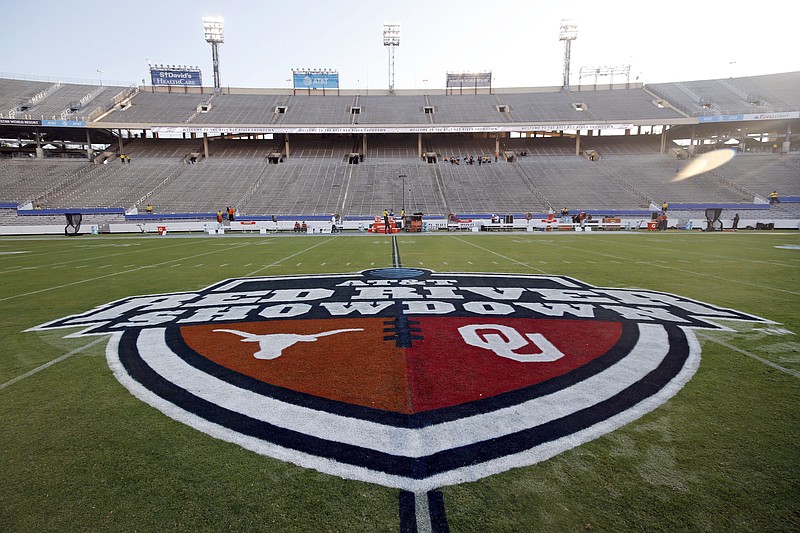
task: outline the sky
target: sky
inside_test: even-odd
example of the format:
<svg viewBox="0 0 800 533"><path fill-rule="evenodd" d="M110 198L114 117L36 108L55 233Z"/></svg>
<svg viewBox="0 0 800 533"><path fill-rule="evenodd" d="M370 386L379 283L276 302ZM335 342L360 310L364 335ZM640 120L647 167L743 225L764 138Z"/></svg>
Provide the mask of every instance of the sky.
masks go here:
<svg viewBox="0 0 800 533"><path fill-rule="evenodd" d="M224 19L224 42L219 48L222 87L290 88L291 69L314 68L338 70L341 89L388 89L390 60L382 39L383 23L400 23L400 45L395 50L395 89L444 89L447 71L492 71L493 87L541 87L562 86L565 44L558 39L562 19L571 19L578 25L578 38L571 43L570 85L594 84L594 77L578 79L581 67L630 65L630 82L652 83L734 77L800 71L800 55L795 45L800 4L793 0L776 0L764 5L634 1L534 0L394 0L283 0L141 0L107 3L83 0L0 0L5 23L0 34L0 76L118 85L149 83L148 63L197 66L202 70L204 86L214 86L211 47L203 38L202 17L218 16Z"/></svg>

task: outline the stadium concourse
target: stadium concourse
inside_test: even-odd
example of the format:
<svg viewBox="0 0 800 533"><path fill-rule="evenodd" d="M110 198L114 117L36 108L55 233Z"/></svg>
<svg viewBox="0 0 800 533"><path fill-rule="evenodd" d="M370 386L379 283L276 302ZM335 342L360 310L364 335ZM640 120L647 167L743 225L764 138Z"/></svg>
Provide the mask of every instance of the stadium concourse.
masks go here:
<svg viewBox="0 0 800 533"><path fill-rule="evenodd" d="M219 95L207 88L117 87L0 78L0 234L63 233L65 214L81 214L81 232L193 231L291 231L296 221L306 221L311 231L329 231L334 212L344 230L365 230L383 210L424 214L421 229L573 229L579 224L553 222L549 214L589 212L594 229L643 229L667 201L670 228L706 229L706 209L721 209L720 224L727 229L738 212L740 227L799 228L800 202L800 71L762 76L654 84L619 84L607 86L472 89L381 92L373 90L224 89ZM723 166L679 182L672 179L694 157L717 148L734 148L738 155ZM217 213L233 206L237 219L217 225Z"/></svg>

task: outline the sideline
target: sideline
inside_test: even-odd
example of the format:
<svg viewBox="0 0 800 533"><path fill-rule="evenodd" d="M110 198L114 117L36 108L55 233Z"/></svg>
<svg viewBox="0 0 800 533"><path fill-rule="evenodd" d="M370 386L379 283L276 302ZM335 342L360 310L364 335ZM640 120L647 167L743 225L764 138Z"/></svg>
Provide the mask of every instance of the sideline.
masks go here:
<svg viewBox="0 0 800 533"><path fill-rule="evenodd" d="M104 335L81 347L75 349L53 360L31 370L4 383L0 384L0 391L17 382L27 378L41 371L46 369L55 364L81 352L99 343L108 340L108 335Z"/></svg>
<svg viewBox="0 0 800 533"><path fill-rule="evenodd" d="M720 345L726 348L751 358L773 368L796 378L800 378L800 371L790 369L783 367L764 358L732 345L721 340L715 338L703 332L696 332L697 336L703 339Z"/></svg>

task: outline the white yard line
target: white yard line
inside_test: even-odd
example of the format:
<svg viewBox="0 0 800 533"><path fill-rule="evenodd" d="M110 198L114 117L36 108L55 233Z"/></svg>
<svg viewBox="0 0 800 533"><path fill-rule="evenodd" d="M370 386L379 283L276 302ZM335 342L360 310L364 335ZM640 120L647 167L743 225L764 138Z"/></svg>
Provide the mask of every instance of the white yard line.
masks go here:
<svg viewBox="0 0 800 533"><path fill-rule="evenodd" d="M26 267L24 269L31 269L63 266L83 262L96 262L108 258L132 254L140 255L143 251L139 248L131 248L122 252L107 254L89 258L84 257L56 262L45 262L43 261L41 265ZM75 249L71 247L60 251L50 252L44 256L48 259L51 259L52 254L64 252L74 253ZM182 242L170 246L170 248L175 247L179 247L191 245L191 242ZM25 257L28 259L42 255L43 254L37 253ZM14 272L10 267L7 271Z"/></svg>
<svg viewBox="0 0 800 533"><path fill-rule="evenodd" d="M108 337L104 335L81 347L75 349L57 358L31 370L4 383L0 384L0 390L29 377L55 364L81 352L99 343L108 339Z"/></svg>
<svg viewBox="0 0 800 533"><path fill-rule="evenodd" d="M715 338L704 332L697 332L697 335L701 338L718 344L726 348L751 358L782 372L790 375L796 378L800 378L800 372L796 370L785 368L764 358Z"/></svg>
<svg viewBox="0 0 800 533"><path fill-rule="evenodd" d="M672 252L675 254L694 255L703 256L712 259L702 259L703 262L713 262L731 260L729 256L713 254L704 252L680 250L661 247L651 246L645 243L639 241L637 242L631 242L631 246L637 246L641 248L646 248L652 250L656 250L660 252ZM748 262L758 264L762 264L787 267L788 268L798 268L799 265L794 265L773 261L753 259L739 258L737 262Z"/></svg>
<svg viewBox="0 0 800 533"><path fill-rule="evenodd" d="M544 274L548 274L548 272L535 267L527 263L511 258L499 253L481 246L468 241L457 237L452 237L458 241L464 243L477 248L501 258L509 262L518 264L535 271ZM494 264L498 264L497 262L493 261Z"/></svg>
<svg viewBox="0 0 800 533"><path fill-rule="evenodd" d="M295 253L281 259L275 261L261 268L244 275L243 277L249 277L253 276L266 269L279 264L290 259L313 249L317 247L332 241L334 239L323 239L318 243L314 245Z"/></svg>
<svg viewBox="0 0 800 533"><path fill-rule="evenodd" d="M631 263L646 265L659 268L676 271L702 277L710 278L717 282L724 282L733 283L784 293L800 296L800 292L777 288L766 285L744 281L722 277L717 274L708 274L686 269L678 268L653 262L643 261L632 261ZM558 248L562 248L583 253L597 255L609 258L618 258L618 256L605 253L551 243L550 245Z"/></svg>
<svg viewBox="0 0 800 533"><path fill-rule="evenodd" d="M0 390L37 373L53 365L89 348L100 342L107 340L107 336L102 336L89 343L21 375L14 378L4 383L0 384ZM106 275L52 287L31 292L7 297L0 300L3 301L67 287L79 284L92 282L104 278L116 275L138 271L146 268L150 268L165 265L176 260L172 260L150 266L145 266L130 270ZM244 277L249 277L259 272L264 269L277 264L281 261L285 260L306 252L323 244L330 241L330 239L325 239L316 244L289 256L248 274ZM210 254L215 252L206 252L208 253L199 254L181 259L181 260Z"/></svg>
<svg viewBox="0 0 800 533"><path fill-rule="evenodd" d="M146 265L103 275L45 288L28 292L0 298L0 302L20 298L73 286L97 281L103 279L124 274L138 272L145 269L153 268L168 265L177 261L182 261L218 253L217 251L211 251L186 257L178 258L151 265ZM246 242L237 246L238 247L248 246ZM135 265L128 265L132 267Z"/></svg>

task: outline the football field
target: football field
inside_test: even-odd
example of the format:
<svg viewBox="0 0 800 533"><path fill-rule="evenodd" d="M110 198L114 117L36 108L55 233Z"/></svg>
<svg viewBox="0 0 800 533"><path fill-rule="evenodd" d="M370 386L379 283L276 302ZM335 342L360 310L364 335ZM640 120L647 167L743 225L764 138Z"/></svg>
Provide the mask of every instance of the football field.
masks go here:
<svg viewBox="0 0 800 533"><path fill-rule="evenodd" d="M429 531L476 532L533 531L797 531L800 526L800 239L798 232L667 232L346 235L296 235L8 237L0 238L0 454L0 531L298 531ZM366 429L384 423L376 412L415 416L445 408L456 434L423 432L426 426L404 428L455 465L429 476L379 462L381 456L405 456L405 451L330 452L321 443L316 453L300 439L254 443L202 418L217 406L175 414L170 399L194 391L195 381L150 387L124 359L126 333L77 334L89 327L164 329L179 317L195 332L194 351L215 350L215 338L258 354L284 364L291 352L268 354L265 347L203 325L222 322L229 331L247 315L274 322L312 307L328 279L343 280L364 299L361 315L382 312L383 300L418 302L405 309L418 309L429 349L420 356L439 361L444 377L426 393L430 407L394 405L398 377L370 357L363 372L356 356L337 366L318 348L335 339L341 353L370 351L352 332L382 327L349 322L352 302L329 303L324 309L348 313L323 340L314 315L289 321L318 332L292 345L312 351L320 366L290 370L272 391L306 387L323 391L297 399L308 412L351 413ZM470 457L459 455L467 407L491 405L485 395L504 399L547 382L516 384L513 365L536 366L535 357L512 345L516 313L547 313L548 339L521 334L520 341L567 359L570 341L601 358L617 340L603 342L590 324L603 317L603 324L667 324L686 337L688 360L660 390L648 391L642 407L568 431L555 419L558 446L520 437L506 447L482 448ZM447 371L458 355L449 340L435 344L427 324L441 323L459 305L474 314L483 309L482 325L508 335L483 336L465 322L454 323L467 345L495 352L508 377L493 376L491 366L471 382ZM500 407L476 407L485 426L521 423L534 399L545 413L569 407L571 416L582 411L578 400L595 391L577 388L593 379L588 373L570 383L550 405L544 395ZM218 298L213 314L185 299L168 309L151 299L145 314L132 297L183 294ZM309 283L311 294L296 290L293 306L275 298L297 278ZM403 448L395 427L375 449ZM516 288L548 280L571 290ZM150 345L142 336L132 343L145 359ZM377 272L370 285L358 290L362 272ZM92 312L80 327L61 319ZM335 433L334 421L322 417L319 429ZM334 436L344 442L371 438L365 434ZM582 371L578 365L557 375L561 381ZM421 278L439 280L417 290L414 283ZM498 447L506 433L482 439ZM231 286L255 288L213 296ZM402 324L413 345L417 328ZM697 313L722 319L695 322ZM387 403L373 410L364 398ZM483 297L461 305L464 294ZM460 290L475 278L481 287ZM492 280L507 288L487 289Z"/></svg>

